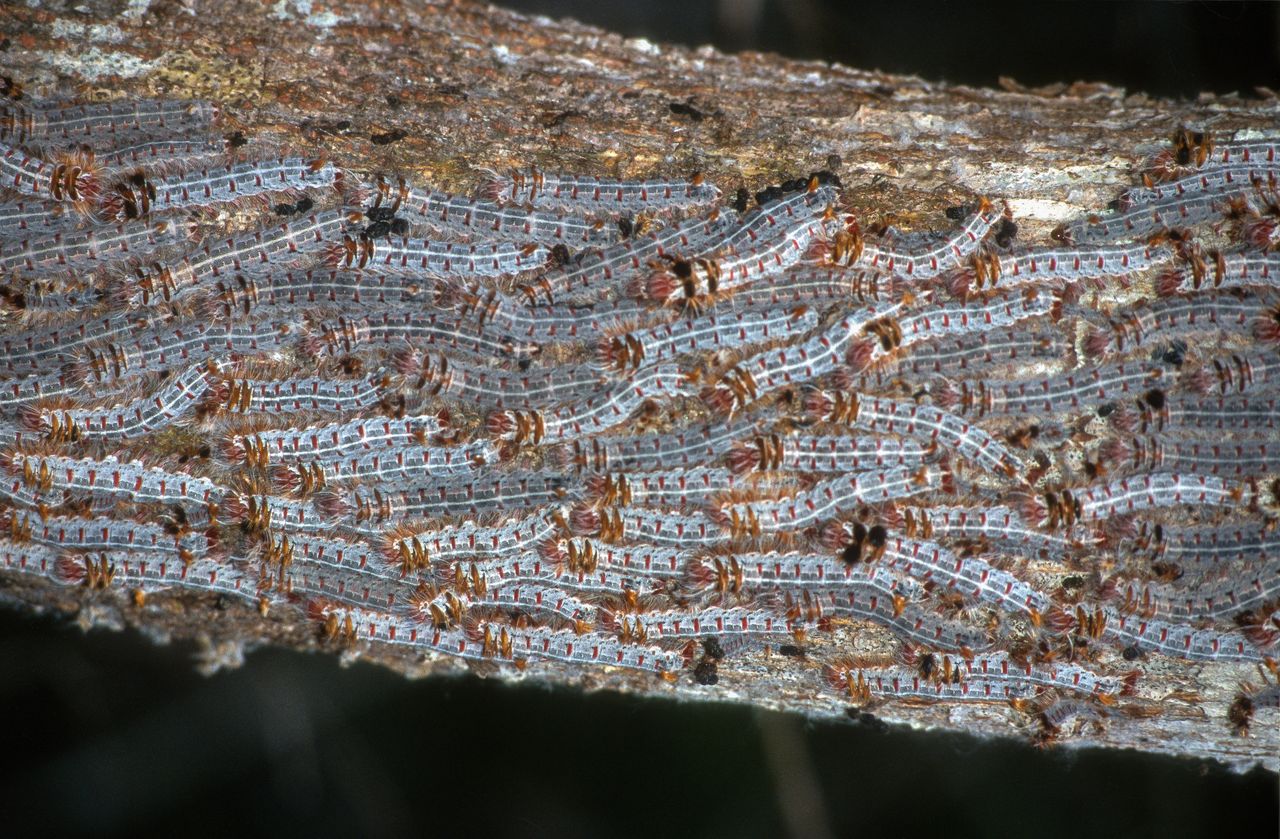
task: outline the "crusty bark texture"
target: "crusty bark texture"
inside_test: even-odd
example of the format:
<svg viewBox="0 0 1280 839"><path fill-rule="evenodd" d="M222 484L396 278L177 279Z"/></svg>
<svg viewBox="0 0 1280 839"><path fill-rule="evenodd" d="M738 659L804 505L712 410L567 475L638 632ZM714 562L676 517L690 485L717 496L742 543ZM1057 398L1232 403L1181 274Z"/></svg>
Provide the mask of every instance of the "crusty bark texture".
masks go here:
<svg viewBox="0 0 1280 839"><path fill-rule="evenodd" d="M1043 89L976 89L775 56L684 49L631 40L575 23L532 18L477 4L400 2L261 3L93 2L0 7L0 68L31 95L96 101L128 97L208 99L222 106L221 131L270 140L289 153L318 153L350 171L400 173L451 191L470 192L481 180L479 170L524 167L623 178L703 172L727 194L825 168L840 173L851 208L865 224L888 219L901 230L945 229L944 209L982 196L1010 203L1023 243L1049 243L1049 231L1069 217L1107 206L1180 125L1208 128L1219 138L1247 139L1276 129L1280 108L1277 99L1227 95L1177 103L1096 83L1067 83ZM1237 735L1226 714L1242 680L1259 680L1250 666L1147 657L1136 697L1125 697L1102 723L1063 740L1063 746L1096 745L1214 758L1238 768L1280 766L1280 730L1272 709L1261 713L1249 736ZM324 641L302 613L278 608L263 616L250 605L189 593L152 596L142 608L122 596L48 585L0 575L3 599L22 608L76 615L86 624L135 625L157 638L198 638L208 645L210 663L237 660L241 649L268 644L304 650L320 647L372 660L414 677L468 666L454 659ZM610 668L569 669L543 663L524 671L492 668L494 679L523 679L695 701L732 701L818 717L842 716L849 702L826 686L819 663L839 653L886 655L895 647L890 633L865 627L813 635L806 659L767 650L722 661L717 686L699 686L687 671L673 683ZM1006 704L885 704L872 710L885 720L992 736L1033 736L1036 720ZM998 54L975 53L975 61L998 61Z"/></svg>

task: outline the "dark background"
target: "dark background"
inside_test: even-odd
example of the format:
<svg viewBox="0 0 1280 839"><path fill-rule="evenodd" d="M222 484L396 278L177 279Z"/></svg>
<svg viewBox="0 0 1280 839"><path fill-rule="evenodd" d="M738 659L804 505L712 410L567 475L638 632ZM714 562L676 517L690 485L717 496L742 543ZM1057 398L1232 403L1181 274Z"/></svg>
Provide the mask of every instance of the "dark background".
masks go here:
<svg viewBox="0 0 1280 839"><path fill-rule="evenodd" d="M494 684L470 677L413 683L367 664L343 669L335 658L264 650L250 655L246 667L206 679L196 674L191 645L156 647L133 632L84 634L63 622L0 609L0 835L88 833L100 835L499 835L528 837L635 836L882 836L1263 837L1280 835L1280 799L1274 774L1233 775L1212 764L1120 752L1040 750L1019 743L804 721L735 707L705 707ZM651 40L768 51L975 85L994 85L1000 75L1031 85L1086 79L1187 99L1205 91L1252 94L1257 84L1280 88L1280 5L1194 4L885 3L856 11L820 2L548 1L507 3L521 11L566 16Z"/></svg>
<svg viewBox="0 0 1280 839"><path fill-rule="evenodd" d="M573 18L628 35L694 46L711 44L722 49L774 52L794 58L836 61L846 65L977 86L995 87L1000 76L1009 76L1028 86L1077 81L1100 81L1162 96L1194 98L1202 91L1253 96L1256 85L1280 90L1280 5L1224 2L1167 3L1023 2L884 2L868 5L828 0L632 0L624 3L595 0L518 0L498 4L530 13Z"/></svg>

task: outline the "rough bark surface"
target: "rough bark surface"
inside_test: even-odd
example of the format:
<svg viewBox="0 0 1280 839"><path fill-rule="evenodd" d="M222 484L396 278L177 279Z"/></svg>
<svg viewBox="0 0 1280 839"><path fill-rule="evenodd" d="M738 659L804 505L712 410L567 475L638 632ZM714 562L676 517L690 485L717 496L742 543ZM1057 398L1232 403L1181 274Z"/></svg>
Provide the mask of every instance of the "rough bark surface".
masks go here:
<svg viewBox="0 0 1280 839"><path fill-rule="evenodd" d="M1280 101L1231 95L1178 103L1089 82L1028 91L1009 81L1003 90L974 89L767 55L680 49L627 39L574 23L531 18L480 5L396 2L201 3L196 11L179 2L49 3L0 10L2 72L38 95L104 100L125 97L204 98L222 104L225 132L239 131L303 153L316 150L349 170L400 172L452 191L469 192L480 180L476 169L527 166L620 178L702 171L730 195L741 184L753 189L799 172L835 167L856 212L865 219L891 218L903 230L943 227L942 209L982 196L1009 201L1025 242L1046 242L1054 225L1112 200L1180 124L1209 128L1219 137L1246 139L1276 134ZM1145 664L1139 693L1101 729L1066 742L1216 758L1239 768L1280 766L1280 732L1272 710L1259 715L1250 737L1236 736L1226 718L1239 681L1255 675L1248 666L1194 663L1152 656ZM312 623L281 611L263 617L250 607L188 594L149 598L144 609L93 593L1 578L0 594L25 608L79 615L84 624L132 624L159 638L203 638L211 666L235 663L245 648L269 643L305 650L322 644ZM715 689L682 678L675 684L603 669L589 673L539 666L536 679L699 701L732 701L821 717L843 715L846 705L822 685L818 664L772 653L723 662ZM1031 722L1006 705L890 705L874 711L888 721L1001 735ZM415 677L465 666L459 661L356 647L345 650ZM889 633L863 629L813 638L814 650L887 651ZM370 137L400 131L403 139L378 145Z"/></svg>

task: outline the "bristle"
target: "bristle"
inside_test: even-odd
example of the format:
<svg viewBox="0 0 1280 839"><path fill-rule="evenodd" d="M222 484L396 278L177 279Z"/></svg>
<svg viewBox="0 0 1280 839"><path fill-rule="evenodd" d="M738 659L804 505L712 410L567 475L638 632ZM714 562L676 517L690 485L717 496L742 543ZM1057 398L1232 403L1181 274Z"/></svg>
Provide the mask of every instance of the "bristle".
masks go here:
<svg viewBox="0 0 1280 839"><path fill-rule="evenodd" d="M730 414L735 405L734 394L728 387L721 385L713 385L702 389L699 395L703 402L712 413L723 415Z"/></svg>
<svg viewBox="0 0 1280 839"><path fill-rule="evenodd" d="M242 437L237 435L225 437L218 445L218 450L224 463L234 466L242 465L246 458L246 451Z"/></svg>
<svg viewBox="0 0 1280 839"><path fill-rule="evenodd" d="M838 520L829 520L822 525L818 539L819 543L824 549L835 552L842 550L848 542L849 534L845 523Z"/></svg>
<svg viewBox="0 0 1280 839"><path fill-rule="evenodd" d="M321 261L328 267L336 267L342 264L347 254L347 250L341 244L333 243L328 243L322 249Z"/></svg>
<svg viewBox="0 0 1280 839"><path fill-rule="evenodd" d="M958 386L951 382L943 380L932 386L930 394L936 406L943 410L952 411L960 402L960 395Z"/></svg>
<svg viewBox="0 0 1280 839"><path fill-rule="evenodd" d="M585 480L586 488L588 496L597 498L604 494L611 479L609 475L596 474L587 476Z"/></svg>
<svg viewBox="0 0 1280 839"><path fill-rule="evenodd" d="M1047 513L1043 502L1037 495L1030 493L1016 493L1012 499L1012 505L1026 521L1034 526L1040 526L1045 520Z"/></svg>
<svg viewBox="0 0 1280 839"><path fill-rule="evenodd" d="M660 303L669 300L679 286L677 279L669 272L665 270L656 270L649 274L647 278L637 278L628 288L629 295L636 299Z"/></svg>
<svg viewBox="0 0 1280 839"><path fill-rule="evenodd" d="M829 375L829 383L831 388L837 391L848 391L854 389L857 385L857 377L852 369L846 365L842 365Z"/></svg>
<svg viewBox="0 0 1280 839"><path fill-rule="evenodd" d="M324 355L327 348L328 344L322 336L312 335L303 339L302 344L303 351L307 357L312 358Z"/></svg>
<svg viewBox="0 0 1280 839"><path fill-rule="evenodd" d="M1274 342L1280 342L1280 305L1269 307L1254 323L1254 335L1260 340Z"/></svg>
<svg viewBox="0 0 1280 839"><path fill-rule="evenodd" d="M812 389L805 393L803 403L805 412L808 416L818 419L825 420L829 416L834 404L830 397L820 390Z"/></svg>
<svg viewBox="0 0 1280 839"><path fill-rule="evenodd" d="M19 421L22 426L36 432L40 432L45 430L45 416L43 411L34 405L23 405L18 410Z"/></svg>
<svg viewBox="0 0 1280 839"><path fill-rule="evenodd" d="M1059 605L1054 603L1043 617L1043 624L1058 634L1064 634L1076 628L1077 622L1076 616Z"/></svg>
<svg viewBox="0 0 1280 839"><path fill-rule="evenodd" d="M1115 407L1106 418L1111 427L1125 434L1132 434L1137 430L1140 417L1137 411L1127 404L1120 404Z"/></svg>
<svg viewBox="0 0 1280 839"><path fill-rule="evenodd" d="M578 535L593 535L600 530L600 516L595 510L589 507L577 507L571 511L569 519L570 526L573 532Z"/></svg>
<svg viewBox="0 0 1280 839"><path fill-rule="evenodd" d="M492 411L486 418L485 423L485 429L487 434L496 437L501 437L509 435L514 430L515 424L509 411Z"/></svg>
<svg viewBox="0 0 1280 839"><path fill-rule="evenodd" d="M855 371L860 373L866 370L872 359L876 344L873 340L863 339L853 343L847 354L846 360L848 365Z"/></svg>
<svg viewBox="0 0 1280 839"><path fill-rule="evenodd" d="M686 575L691 582L699 586L704 586L715 582L717 575L716 570L704 560L698 559L694 559L689 562L686 572Z"/></svg>
<svg viewBox="0 0 1280 839"><path fill-rule="evenodd" d="M598 363L602 366L607 368L611 368L617 363L618 349L619 344L617 339L613 337L602 337L597 341L595 355Z"/></svg>
<svg viewBox="0 0 1280 839"><path fill-rule="evenodd" d="M247 512L247 507L243 498L239 494L233 493L229 493L224 499L222 503L222 511L225 517L231 520L239 520L243 519Z"/></svg>
<svg viewBox="0 0 1280 839"><path fill-rule="evenodd" d="M481 641L484 637L484 629L490 624L486 619L472 613L468 613L463 619L462 625L462 629L467 638L471 641L476 642Z"/></svg>
<svg viewBox="0 0 1280 839"><path fill-rule="evenodd" d="M71 555L61 555L55 562L55 575L61 582L72 584L80 583L85 579L87 572L83 563L78 557Z"/></svg>
<svg viewBox="0 0 1280 839"><path fill-rule="evenodd" d="M618 618L612 610L602 608L597 613L597 620L600 630L605 632L614 633L618 632L620 625Z"/></svg>
<svg viewBox="0 0 1280 839"><path fill-rule="evenodd" d="M495 174L495 177L483 183L477 191L477 195L481 200L491 202L496 202L501 199L505 191L504 185L497 178Z"/></svg>
<svg viewBox="0 0 1280 839"><path fill-rule="evenodd" d="M561 540L553 538L549 538L539 543L537 551L544 560L551 562L562 562L566 554Z"/></svg>
<svg viewBox="0 0 1280 839"><path fill-rule="evenodd" d="M1099 448L1099 457L1106 464L1121 464L1130 462L1134 455L1132 448L1121 439L1112 439L1103 442Z"/></svg>
<svg viewBox="0 0 1280 839"><path fill-rule="evenodd" d="M759 463L760 456L755 446L744 444L737 444L725 454L725 462L729 469L736 475L740 475L755 469Z"/></svg>
<svg viewBox="0 0 1280 839"><path fill-rule="evenodd" d="M94 204L88 214L95 222L104 224L108 223L124 221L124 202L123 197L117 193L112 192Z"/></svg>
<svg viewBox="0 0 1280 839"><path fill-rule="evenodd" d="M830 687L839 692L845 692L848 688L848 669L840 666L836 663L829 663L824 665L823 670L823 675Z"/></svg>
<svg viewBox="0 0 1280 839"><path fill-rule="evenodd" d="M1241 633L1252 643L1256 646L1263 649L1268 649L1275 645L1280 636L1280 631L1269 629L1264 626L1255 625L1241 628Z"/></svg>
<svg viewBox="0 0 1280 839"><path fill-rule="evenodd" d="M392 368L402 375L415 375L421 372L424 355L418 350L411 348L402 348L395 351L392 355Z"/></svg>
<svg viewBox="0 0 1280 839"><path fill-rule="evenodd" d="M297 469L288 466L280 465L274 467L270 470L273 482L285 492L291 492L297 489L300 484L300 478Z"/></svg>
<svg viewBox="0 0 1280 839"><path fill-rule="evenodd" d="M556 445L547 450L545 457L548 463L562 469L570 468L576 466L574 450L572 443L565 443Z"/></svg>
<svg viewBox="0 0 1280 839"><path fill-rule="evenodd" d="M1085 338L1083 344L1086 356L1091 359L1098 359L1105 355L1110 344L1111 335L1109 331L1094 327Z"/></svg>
<svg viewBox="0 0 1280 839"><path fill-rule="evenodd" d="M1158 295L1165 297L1177 294L1185 278L1182 269L1176 268L1167 268L1158 275L1155 281L1155 287Z"/></svg>
<svg viewBox="0 0 1280 839"><path fill-rule="evenodd" d="M806 259L811 259L817 262L825 262L829 261L834 250L831 241L827 239L815 239L812 243L806 255Z"/></svg>
<svg viewBox="0 0 1280 839"><path fill-rule="evenodd" d="M975 278L971 269L962 268L954 270L945 276L942 281L949 295L954 298L961 299L967 297Z"/></svg>
<svg viewBox="0 0 1280 839"><path fill-rule="evenodd" d="M333 491L322 491L316 493L312 498L313 505L324 515L332 519L346 517L351 511L350 504Z"/></svg>
<svg viewBox="0 0 1280 839"><path fill-rule="evenodd" d="M305 610L308 619L314 622L323 622L327 620L329 616L336 608L335 604L325 599L317 598L306 601Z"/></svg>
<svg viewBox="0 0 1280 839"><path fill-rule="evenodd" d="M1203 395L1210 395L1218 384L1216 375L1208 367L1200 367L1193 371L1183 374L1180 380L1181 384L1190 391Z"/></svg>
<svg viewBox="0 0 1280 839"><path fill-rule="evenodd" d="M1244 225L1243 236L1248 244L1260 250L1267 251L1280 247L1280 226L1274 218L1264 218Z"/></svg>

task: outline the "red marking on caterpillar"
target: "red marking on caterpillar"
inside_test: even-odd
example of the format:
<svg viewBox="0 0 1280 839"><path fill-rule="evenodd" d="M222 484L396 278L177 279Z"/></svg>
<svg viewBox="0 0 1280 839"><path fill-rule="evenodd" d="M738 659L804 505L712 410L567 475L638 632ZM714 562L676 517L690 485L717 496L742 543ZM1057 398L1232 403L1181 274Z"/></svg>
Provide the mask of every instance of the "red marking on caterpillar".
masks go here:
<svg viewBox="0 0 1280 839"><path fill-rule="evenodd" d="M719 242L738 226L738 217L732 211L717 209L705 217L679 222L652 232L640 235L597 251L588 251L574 264L553 268L528 281L516 285L530 305L544 300L548 303L587 296L593 298L616 285L615 281L644 268L654 259L677 258L683 254L696 253Z"/></svg>
<svg viewBox="0 0 1280 839"><path fill-rule="evenodd" d="M157 299L172 302L208 288L224 275L243 275L269 271L271 265L291 261L299 255L324 250L330 239L348 223L348 214L334 210L279 224L237 237L203 242L194 249L172 263L149 262L143 264L114 291L112 302L119 307L147 305Z"/></svg>
<svg viewBox="0 0 1280 839"><path fill-rule="evenodd" d="M1021 460L1007 447L982 428L967 422L955 415L931 406L896 400L864 397L854 393L815 390L806 395L805 412L831 422L836 422L874 432L901 434L944 446L985 469L1007 477L1014 477L1024 470ZM939 404L946 404L943 399L938 398Z"/></svg>
<svg viewBox="0 0 1280 839"><path fill-rule="evenodd" d="M731 539L733 534L708 514L694 510L679 512L646 508L604 509L598 511L592 508L578 507L573 510L570 517L571 529L575 534L596 537L605 542L613 543L628 539L642 540L662 546L702 545L707 546L723 544Z"/></svg>
<svg viewBox="0 0 1280 839"><path fill-rule="evenodd" d="M520 443L560 442L597 433L622 423L644 403L657 398L681 395L684 391L684 375L676 365L662 365L638 372L632 379L618 383L596 395L544 411L503 410L491 413L486 421L486 431L492 436Z"/></svg>
<svg viewBox="0 0 1280 839"><path fill-rule="evenodd" d="M211 168L206 167L165 175L157 176L138 171L110 184L104 191L95 212L105 219L122 220L146 217L153 214L239 201L259 195L333 185L339 178L339 171L326 161L297 158L281 158L276 160L229 164Z"/></svg>
<svg viewBox="0 0 1280 839"><path fill-rule="evenodd" d="M864 242L856 224L843 235L837 235L831 257L837 263L866 265L892 273L918 280L930 279L951 268L961 265L969 254L974 252L1002 215L985 199L981 199L977 211L967 219L961 231L943 244L919 253L898 252Z"/></svg>
<svg viewBox="0 0 1280 839"><path fill-rule="evenodd" d="M646 329L620 333L601 338L597 345L597 356L600 363L620 373L672 360L683 354L719 351L799 336L816 327L819 322L818 312L810 310L790 311L712 313L698 318L669 322Z"/></svg>
<svg viewBox="0 0 1280 839"><path fill-rule="evenodd" d="M165 133L180 135L209 127L218 118L218 107L212 103L196 100L119 100L110 102L79 104L55 104L33 107L11 104L7 106L8 113L0 125L1 136L12 136L17 143L48 140L86 142L94 146L108 145L117 138L149 133Z"/></svg>
<svg viewBox="0 0 1280 839"><path fill-rule="evenodd" d="M520 239L550 246L564 241L578 245L606 245L614 243L622 235L618 226L581 217L513 207L503 207L493 203L435 191L426 191L415 188L402 179L394 186L380 176L375 181L376 197L373 213L381 209L401 213L411 213L420 217L431 227L445 234L480 235L490 238ZM387 200L391 201L391 207L381 206Z"/></svg>
<svg viewBox="0 0 1280 839"><path fill-rule="evenodd" d="M934 388L932 395L940 407L963 415L973 413L980 417L991 414L1006 415L1051 415L1077 411L1143 391L1158 388L1168 373L1168 368L1157 364L1136 364L1120 363L1086 369L1037 381L991 384L981 380L954 383L942 382Z"/></svg>
<svg viewBox="0 0 1280 839"><path fill-rule="evenodd" d="M968 266L952 272L946 281L947 290L954 297L963 298L973 288L1016 285L1051 279L1073 282L1111 277L1122 277L1147 271L1173 259L1175 252L1165 244L1140 244L1105 246L1095 248L1043 250L1009 256L979 258L971 262Z"/></svg>
<svg viewBox="0 0 1280 839"><path fill-rule="evenodd" d="M1272 388L1272 384L1280 375L1280 353L1267 352L1247 355L1237 354L1216 358L1197 369L1183 374L1182 382L1190 391L1207 394L1215 390L1224 396L1229 393L1246 393L1256 390L1266 391Z"/></svg>
<svg viewBox="0 0 1280 839"><path fill-rule="evenodd" d="M870 304L848 315L803 343L764 351L748 358L721 374L718 381L705 387L701 395L710 408L717 413L729 415L766 395L789 385L802 383L835 370L843 363L849 347L869 322L878 317L891 317L905 304L900 302L889 305Z"/></svg>
<svg viewBox="0 0 1280 839"><path fill-rule="evenodd" d="M540 245L505 242L474 244L462 244L453 242L403 239L383 243L363 234L357 238L345 233L341 242L325 247L325 260L328 265L342 267L374 268L384 272L449 276L493 276L514 275L539 268L547 264L550 258L549 250Z"/></svg>
<svg viewBox="0 0 1280 839"><path fill-rule="evenodd" d="M1081 607L1073 615L1056 609L1047 622L1059 631L1106 639L1117 645L1183 659L1217 661L1263 661L1266 657L1262 649L1243 632L1198 629L1191 625L1124 614L1112 607ZM1262 632L1257 638L1267 644L1275 643L1275 634Z"/></svg>
<svg viewBox="0 0 1280 839"><path fill-rule="evenodd" d="M1238 164L1273 165L1280 161L1280 153L1275 142L1265 142L1219 144L1210 153L1204 168L1215 166L1229 166Z"/></svg>
<svg viewBox="0 0 1280 839"><path fill-rule="evenodd" d="M756 536L760 533L803 528L809 524L868 503L878 503L940 488L942 484L942 471L932 467L861 473L818 482L813 487L776 501L764 500L742 502L721 506L715 517L721 524L737 533Z"/></svg>
<svg viewBox="0 0 1280 839"><path fill-rule="evenodd" d="M1138 614L1146 618L1159 617L1191 623L1208 619L1222 619L1261 606L1265 612L1280 594L1280 569L1273 560L1268 566L1250 573L1245 569L1224 579L1176 586L1148 581L1111 579L1105 583L1100 594L1103 600L1120 600L1119 609L1128 614Z"/></svg>
<svg viewBox="0 0 1280 839"><path fill-rule="evenodd" d="M1212 250L1204 253L1194 252L1189 257L1189 268L1171 268L1161 273L1156 282L1157 292L1162 296L1168 296L1185 291L1198 291L1204 288L1237 288L1258 287L1275 288L1280 281L1280 254L1228 253Z"/></svg>
<svg viewBox="0 0 1280 839"><path fill-rule="evenodd" d="M0 566L3 570L44 577L58 583L70 582L60 572L59 564L60 550L49 545L35 544L0 538Z"/></svg>
<svg viewBox="0 0 1280 839"><path fill-rule="evenodd" d="M178 226L167 222L153 225L122 225L58 232L51 235L28 239L12 244L0 259L0 267L12 270L22 269L38 276L44 276L68 267L84 269L89 266L107 266L131 258L134 254L163 246L180 240L181 232Z"/></svg>
<svg viewBox="0 0 1280 839"><path fill-rule="evenodd" d="M550 174L534 169L502 175L489 171L490 179L481 187L480 194L487 200L549 208L572 212L607 213L612 214L652 208L661 209L685 209L715 203L721 191L698 174L689 179L622 181L570 175Z"/></svg>
<svg viewBox="0 0 1280 839"><path fill-rule="evenodd" d="M559 473L530 471L517 471L479 476L472 475L389 486L385 492L376 485L370 487L362 486L336 497L336 510L330 507L331 499L322 494L317 497L317 504L335 513L342 512L355 525L366 523L394 523L417 517L458 515L475 516L487 513L518 512L561 502L573 493Z"/></svg>
<svg viewBox="0 0 1280 839"><path fill-rule="evenodd" d="M425 444L427 438L442 432L448 427L447 419L437 414L424 414L395 419L382 417L314 426L265 430L243 435L233 435L224 442L223 453L229 462L263 468L273 461L292 462L307 460L325 462L355 453L402 446L414 443Z"/></svg>
<svg viewBox="0 0 1280 839"><path fill-rule="evenodd" d="M84 206L94 200L100 189L96 167L91 155L69 154L63 162L55 162L42 159L0 142L0 184L22 194Z"/></svg>
<svg viewBox="0 0 1280 839"><path fill-rule="evenodd" d="M731 292L769 274L785 269L807 255L814 242L829 235L833 222L832 214L824 208L815 217L802 215L764 236L743 241L725 254L691 259L671 258L666 264L654 263L656 269L645 278L636 280L628 289L632 296L662 304L677 304L697 309L718 295Z"/></svg>
<svg viewBox="0 0 1280 839"><path fill-rule="evenodd" d="M848 357L848 364L858 373L889 355L924 341L942 336L979 334L986 331L1012 326L1024 320L1050 314L1056 317L1061 305L1059 297L1052 289L1043 286L1031 289L1020 295L994 297L977 305L948 303L924 307L897 317L885 317L869 323L862 329L867 338L852 345Z"/></svg>
<svg viewBox="0 0 1280 839"><path fill-rule="evenodd" d="M122 403L109 404L100 407L48 408L28 406L23 409L23 421L31 428L45 433L52 440L99 439L125 439L150 433L182 421L215 386L219 374L207 365L197 365L187 369L180 375L150 395Z"/></svg>

